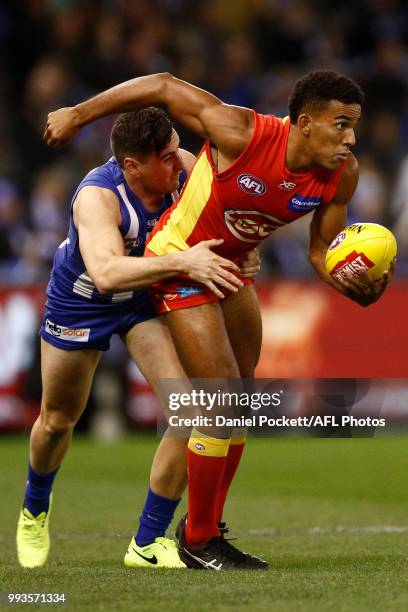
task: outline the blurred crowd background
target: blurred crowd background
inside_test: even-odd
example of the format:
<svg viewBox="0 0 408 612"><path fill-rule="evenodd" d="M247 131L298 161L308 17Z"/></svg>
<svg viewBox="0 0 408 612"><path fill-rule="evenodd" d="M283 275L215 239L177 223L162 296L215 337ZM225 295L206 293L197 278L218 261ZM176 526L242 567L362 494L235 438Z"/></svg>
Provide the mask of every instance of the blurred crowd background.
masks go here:
<svg viewBox="0 0 408 612"><path fill-rule="evenodd" d="M285 116L288 95L296 79L307 70L324 67L339 70L355 78L366 92L364 116L358 129L356 150L361 168L360 182L350 208L350 221L363 220L385 224L397 233L400 249L398 275L408 274L408 83L408 4L397 0L361 0L355 3L320 0L24 0L3 3L0 9L0 129L2 149L0 160L0 284L46 283L55 248L66 236L70 197L84 174L110 157L109 134L112 119L103 120L85 129L70 146L50 150L41 140L47 113L56 108L73 104L123 80L164 70L213 92L227 102L254 108L260 112ZM307 242L306 219L277 232L263 252L263 274L300 277L313 274L303 252ZM196 153L202 146L200 140L181 129L182 145Z"/></svg>

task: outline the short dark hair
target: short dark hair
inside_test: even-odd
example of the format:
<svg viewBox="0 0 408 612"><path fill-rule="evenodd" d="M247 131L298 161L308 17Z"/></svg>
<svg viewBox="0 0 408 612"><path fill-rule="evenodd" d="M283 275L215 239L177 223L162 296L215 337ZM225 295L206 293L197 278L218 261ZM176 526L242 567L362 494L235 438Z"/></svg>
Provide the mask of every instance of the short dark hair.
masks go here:
<svg viewBox="0 0 408 612"><path fill-rule="evenodd" d="M357 104L362 105L364 98L364 93L359 85L351 78L332 70L316 70L308 73L299 79L295 84L288 101L289 115L292 124L296 124L302 109L317 110L323 109L331 100L337 100L345 104Z"/></svg>
<svg viewBox="0 0 408 612"><path fill-rule="evenodd" d="M148 107L137 111L124 113L119 115L114 122L111 133L111 145L112 151L118 162L122 166L124 158L128 155L132 156L137 155L145 156L153 152L158 153L169 144L172 136L173 125L168 115L161 109L153 107Z"/></svg>

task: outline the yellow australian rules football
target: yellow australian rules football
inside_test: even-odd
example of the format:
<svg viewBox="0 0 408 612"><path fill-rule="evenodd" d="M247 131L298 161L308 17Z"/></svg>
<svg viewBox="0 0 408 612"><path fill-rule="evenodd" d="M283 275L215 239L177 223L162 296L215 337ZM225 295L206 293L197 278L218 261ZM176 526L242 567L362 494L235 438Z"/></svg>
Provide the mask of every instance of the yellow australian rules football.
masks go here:
<svg viewBox="0 0 408 612"><path fill-rule="evenodd" d="M329 247L326 254L326 268L333 278L339 280L352 274L357 277L361 272L365 272L374 280L381 278L384 272L388 270L397 254L397 244L394 236L386 227L373 223L355 223L347 227L334 238Z"/></svg>

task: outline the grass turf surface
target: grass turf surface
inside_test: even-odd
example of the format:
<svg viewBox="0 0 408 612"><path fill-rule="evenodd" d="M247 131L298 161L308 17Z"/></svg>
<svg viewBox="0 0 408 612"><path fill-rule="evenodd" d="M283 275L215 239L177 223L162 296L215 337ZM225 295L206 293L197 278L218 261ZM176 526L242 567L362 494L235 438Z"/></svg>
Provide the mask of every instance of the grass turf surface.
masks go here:
<svg viewBox="0 0 408 612"><path fill-rule="evenodd" d="M26 473L27 439L0 437L0 592L67 592L69 601L63 609L82 610L194 610L198 612L230 610L323 611L408 610L408 458L406 437L363 439L251 439L231 492L225 516L241 547L267 559L271 566L267 572L233 572L225 573L177 570L131 570L122 566L122 558L134 529L145 495L150 464L157 441L154 437L138 435L111 446L102 445L83 438L76 439L56 481L51 530L53 538L49 562L45 568L27 571L18 567L15 550L15 529ZM19 608L50 609L50 606L29 604ZM184 503L177 516L185 510Z"/></svg>

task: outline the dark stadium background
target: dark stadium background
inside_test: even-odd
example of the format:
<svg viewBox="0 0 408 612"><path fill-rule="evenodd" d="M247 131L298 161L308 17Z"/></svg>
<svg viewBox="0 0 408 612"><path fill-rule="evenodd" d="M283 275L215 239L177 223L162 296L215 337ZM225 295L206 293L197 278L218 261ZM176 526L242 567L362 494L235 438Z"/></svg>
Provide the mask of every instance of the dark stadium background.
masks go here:
<svg viewBox="0 0 408 612"><path fill-rule="evenodd" d="M108 159L110 118L85 128L70 146L49 150L41 139L47 113L61 106L71 105L121 80L164 70L212 91L227 102L256 108L259 112L286 115L286 99L295 80L307 70L324 67L344 71L362 84L367 96L355 150L360 162L360 183L350 207L350 220L382 223L394 231L400 243L396 279L380 302L366 310L350 303L315 279L306 257L308 219L281 230L264 245L259 286L264 322L264 349L258 373L262 377L302 378L317 377L376 378L385 413L397 421L408 417L408 366L406 362L408 294L408 13L406 3L395 0L365 0L353 4L328 1L214 0L24 0L0 6L0 127L1 141L0 172L0 430L8 431L28 426L37 410L40 393L37 331L44 291L55 248L66 236L70 197L83 174ZM101 364L87 415L80 425L108 438L130 425L153 425L155 402L143 381L128 363L120 342L115 342ZM196 153L202 142L180 129L182 145ZM379 406L368 403L365 410L378 412Z"/></svg>

